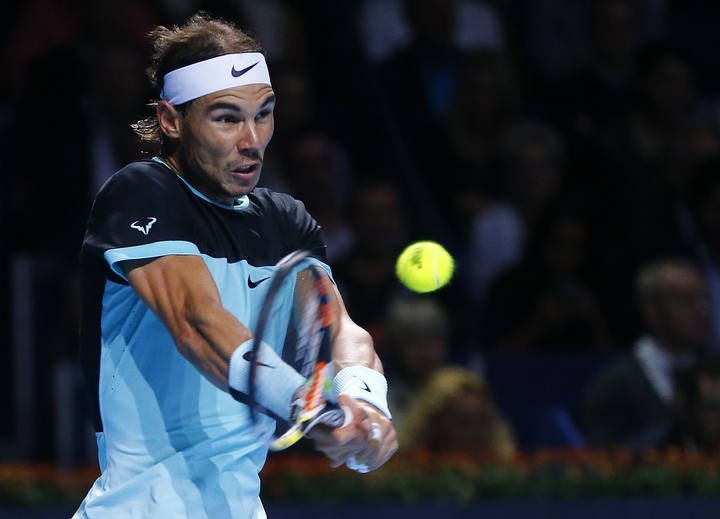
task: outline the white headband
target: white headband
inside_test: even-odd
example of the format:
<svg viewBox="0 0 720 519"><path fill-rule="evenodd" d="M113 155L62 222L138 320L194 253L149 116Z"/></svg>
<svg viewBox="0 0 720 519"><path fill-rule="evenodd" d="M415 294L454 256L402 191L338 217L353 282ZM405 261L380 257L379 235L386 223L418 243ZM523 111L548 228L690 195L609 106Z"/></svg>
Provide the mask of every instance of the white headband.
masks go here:
<svg viewBox="0 0 720 519"><path fill-rule="evenodd" d="M164 76L163 89L159 97L175 105L178 105L214 92L234 87L253 84L271 84L267 65L263 55L257 52L249 52L223 55L196 63L171 71Z"/></svg>

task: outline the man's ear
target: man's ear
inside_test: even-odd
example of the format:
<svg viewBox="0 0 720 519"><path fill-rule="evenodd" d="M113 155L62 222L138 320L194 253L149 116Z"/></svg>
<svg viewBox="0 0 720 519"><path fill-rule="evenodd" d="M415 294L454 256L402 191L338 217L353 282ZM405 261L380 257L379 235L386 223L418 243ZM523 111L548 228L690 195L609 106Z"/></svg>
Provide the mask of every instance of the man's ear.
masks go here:
<svg viewBox="0 0 720 519"><path fill-rule="evenodd" d="M172 104L161 99L156 106L156 115L160 129L169 139L180 139L182 122L182 116Z"/></svg>

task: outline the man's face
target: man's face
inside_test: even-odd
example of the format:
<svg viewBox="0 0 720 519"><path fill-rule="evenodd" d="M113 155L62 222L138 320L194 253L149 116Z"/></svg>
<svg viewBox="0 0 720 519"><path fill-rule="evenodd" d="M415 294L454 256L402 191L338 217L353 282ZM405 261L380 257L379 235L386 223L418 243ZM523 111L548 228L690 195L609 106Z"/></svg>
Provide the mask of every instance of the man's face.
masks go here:
<svg viewBox="0 0 720 519"><path fill-rule="evenodd" d="M705 344L709 337L710 326L709 297L704 281L700 274L695 269L677 268L667 268L664 274L664 288L657 299L658 312L656 316L656 326L663 330L665 335L675 347L681 347L685 349L694 349Z"/></svg>
<svg viewBox="0 0 720 519"><path fill-rule="evenodd" d="M209 197L220 202L230 204L238 197L249 193L258 184L265 151L274 131L274 121L273 114L275 98L272 88L268 85L247 85L224 90L201 97L192 102L182 120L179 158L182 172L194 186Z"/></svg>

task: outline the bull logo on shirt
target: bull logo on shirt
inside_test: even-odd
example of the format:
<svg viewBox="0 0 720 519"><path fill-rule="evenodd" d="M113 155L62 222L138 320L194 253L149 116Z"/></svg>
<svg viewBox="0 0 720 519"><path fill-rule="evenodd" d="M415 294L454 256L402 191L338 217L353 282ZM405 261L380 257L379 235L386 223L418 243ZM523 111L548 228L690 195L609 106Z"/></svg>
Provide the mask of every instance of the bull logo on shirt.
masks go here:
<svg viewBox="0 0 720 519"><path fill-rule="evenodd" d="M132 223L130 227L139 231L147 236L149 233L152 226L158 219L154 217L146 217Z"/></svg>

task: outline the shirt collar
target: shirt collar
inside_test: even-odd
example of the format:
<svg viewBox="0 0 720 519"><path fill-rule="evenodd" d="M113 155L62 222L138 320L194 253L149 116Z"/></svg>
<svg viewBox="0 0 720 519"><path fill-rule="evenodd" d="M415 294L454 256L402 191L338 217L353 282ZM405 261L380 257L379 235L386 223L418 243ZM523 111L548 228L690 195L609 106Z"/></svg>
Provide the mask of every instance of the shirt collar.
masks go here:
<svg viewBox="0 0 720 519"><path fill-rule="evenodd" d="M161 158L155 155L151 160L164 166L173 172L191 191L195 195L209 203L227 210L236 211L242 211L246 209L250 206L250 201L248 196L244 195L237 197L232 205L228 204L224 204L211 199L191 185L185 178L180 175L166 162Z"/></svg>

